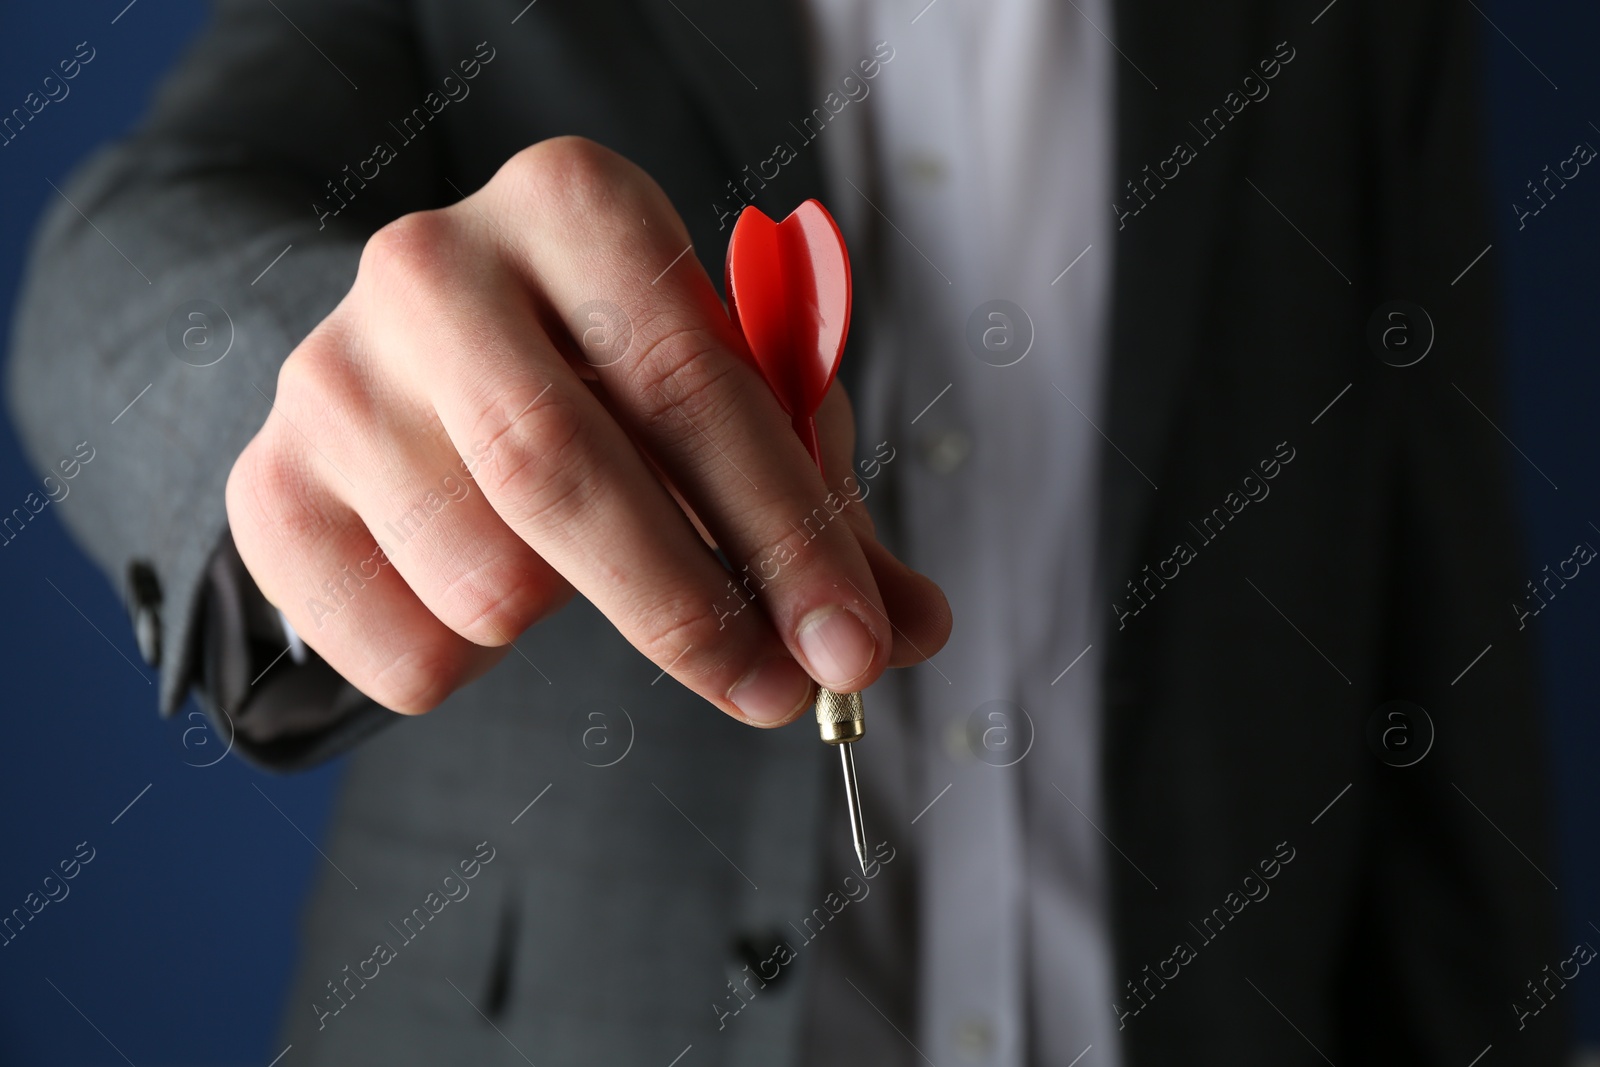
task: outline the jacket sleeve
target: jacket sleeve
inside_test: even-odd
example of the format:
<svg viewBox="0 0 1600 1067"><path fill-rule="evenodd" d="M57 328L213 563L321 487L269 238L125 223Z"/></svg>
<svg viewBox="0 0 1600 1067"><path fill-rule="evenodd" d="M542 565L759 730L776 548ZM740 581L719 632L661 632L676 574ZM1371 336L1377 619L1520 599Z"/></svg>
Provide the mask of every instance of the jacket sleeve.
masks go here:
<svg viewBox="0 0 1600 1067"><path fill-rule="evenodd" d="M98 449L59 511L74 537L120 590L130 572L161 607L141 648L161 650L160 712L173 714L198 676L208 565L227 536L223 488L234 460L266 418L282 360L349 290L367 236L395 216L438 204L440 130L403 141L388 123L424 102L408 4L386 0L222 0L135 133L94 156L66 182L37 232L14 327L9 394L13 417L31 457L40 468L81 440ZM380 155L377 143L400 147Z"/></svg>

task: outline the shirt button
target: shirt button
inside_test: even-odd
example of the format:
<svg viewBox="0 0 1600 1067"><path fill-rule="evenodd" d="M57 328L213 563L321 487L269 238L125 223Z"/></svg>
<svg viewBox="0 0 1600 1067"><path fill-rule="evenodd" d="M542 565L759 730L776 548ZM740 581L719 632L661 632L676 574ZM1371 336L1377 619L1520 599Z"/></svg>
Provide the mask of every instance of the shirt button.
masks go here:
<svg viewBox="0 0 1600 1067"><path fill-rule="evenodd" d="M753 992L777 987L791 973L794 956L781 929L774 928L767 930L746 931L737 935L732 946L732 960L755 976ZM746 970L741 969L734 979L737 984L746 978Z"/></svg>
<svg viewBox="0 0 1600 1067"><path fill-rule="evenodd" d="M963 766L973 761L975 755L969 736L969 726L965 714L949 718L944 733L944 744L947 757L958 766Z"/></svg>
<svg viewBox="0 0 1600 1067"><path fill-rule="evenodd" d="M948 170L947 164L941 156L932 153L914 152L904 157L902 165L905 174L914 184L932 187L944 183Z"/></svg>
<svg viewBox="0 0 1600 1067"><path fill-rule="evenodd" d="M979 1061L988 1059L992 1052L994 1041L993 1029L988 1020L980 1016L970 1016L959 1023L954 1030L953 1042L958 1052L970 1060Z"/></svg>
<svg viewBox="0 0 1600 1067"><path fill-rule="evenodd" d="M963 464L972 449L972 440L964 431L952 429L934 435L924 440L921 447L922 457L927 466L939 475L950 475Z"/></svg>

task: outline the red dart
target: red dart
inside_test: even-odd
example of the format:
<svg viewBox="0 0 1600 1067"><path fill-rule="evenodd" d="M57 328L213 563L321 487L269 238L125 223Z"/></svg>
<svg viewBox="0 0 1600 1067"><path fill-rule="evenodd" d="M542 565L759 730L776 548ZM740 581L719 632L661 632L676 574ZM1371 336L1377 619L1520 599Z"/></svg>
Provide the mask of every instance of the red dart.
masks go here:
<svg viewBox="0 0 1600 1067"><path fill-rule="evenodd" d="M754 206L747 206L739 217L729 243L726 262L726 288L731 318L744 335L761 373L792 420L793 426L821 470L822 463L814 416L837 373L849 325L851 302L850 264L843 237L834 220L818 201L810 198L778 224Z"/></svg>
<svg viewBox="0 0 1600 1067"><path fill-rule="evenodd" d="M726 259L726 289L731 317L745 337L757 367L789 416L795 429L821 471L822 459L814 416L837 373L847 333L851 306L851 284L848 254L838 226L818 201L806 200L779 224L751 205L743 210L731 236ZM865 874L868 863L852 747L865 733L864 708L860 693L837 693L821 688L814 708L822 740L840 750L853 845Z"/></svg>

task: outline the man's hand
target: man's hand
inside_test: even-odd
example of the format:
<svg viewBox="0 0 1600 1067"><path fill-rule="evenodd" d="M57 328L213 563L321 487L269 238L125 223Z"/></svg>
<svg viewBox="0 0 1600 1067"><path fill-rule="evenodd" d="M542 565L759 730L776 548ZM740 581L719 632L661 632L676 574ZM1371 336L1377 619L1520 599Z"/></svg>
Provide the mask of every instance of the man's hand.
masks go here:
<svg viewBox="0 0 1600 1067"><path fill-rule="evenodd" d="M723 711L759 726L786 723L808 706L814 679L840 692L864 688L888 666L911 664L940 649L950 632L950 611L939 589L879 546L861 503L832 516L827 488L745 350L689 245L687 230L663 193L639 168L587 140L560 137L520 152L481 190L450 208L401 217L368 241L352 291L282 364L273 413L233 467L226 493L233 538L257 585L326 661L375 701L403 713L423 713L497 662L515 637L580 591L647 657ZM818 416L830 478L840 487L850 470L854 417L836 385ZM632 340L585 337L594 302L626 317ZM742 610L705 538L722 548L756 603Z"/></svg>

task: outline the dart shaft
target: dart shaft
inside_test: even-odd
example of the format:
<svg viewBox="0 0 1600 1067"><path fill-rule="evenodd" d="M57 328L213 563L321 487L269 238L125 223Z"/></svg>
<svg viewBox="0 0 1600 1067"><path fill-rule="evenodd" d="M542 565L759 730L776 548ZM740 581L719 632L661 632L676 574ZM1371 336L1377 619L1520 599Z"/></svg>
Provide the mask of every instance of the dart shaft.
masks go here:
<svg viewBox="0 0 1600 1067"><path fill-rule="evenodd" d="M859 797L859 791L853 754L853 743L845 742L837 745L841 755L847 805L854 849L864 875L867 869L867 850Z"/></svg>

